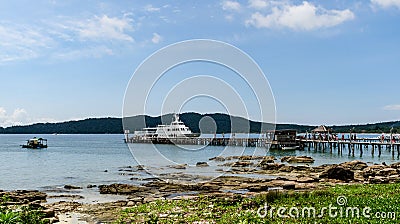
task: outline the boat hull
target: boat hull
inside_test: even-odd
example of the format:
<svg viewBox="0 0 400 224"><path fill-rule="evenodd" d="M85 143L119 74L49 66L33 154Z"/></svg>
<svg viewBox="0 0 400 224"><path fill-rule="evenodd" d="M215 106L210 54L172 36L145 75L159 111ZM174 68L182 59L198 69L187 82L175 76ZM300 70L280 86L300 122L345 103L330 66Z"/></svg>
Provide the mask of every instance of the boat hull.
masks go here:
<svg viewBox="0 0 400 224"><path fill-rule="evenodd" d="M40 145L42 146L38 145L36 146L26 145L22 145L22 148L37 149L47 148L47 145Z"/></svg>

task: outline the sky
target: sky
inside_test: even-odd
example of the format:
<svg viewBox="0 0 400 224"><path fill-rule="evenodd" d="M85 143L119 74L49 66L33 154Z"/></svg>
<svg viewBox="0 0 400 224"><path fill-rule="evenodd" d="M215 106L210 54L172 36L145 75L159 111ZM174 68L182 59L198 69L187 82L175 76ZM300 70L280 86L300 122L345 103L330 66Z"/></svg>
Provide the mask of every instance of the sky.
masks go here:
<svg viewBox="0 0 400 224"><path fill-rule="evenodd" d="M208 1L78 1L38 0L33 3L26 0L10 1L0 1L0 123L2 127L40 122L54 122L81 119L91 117L121 117L125 91L134 72L144 60L158 50L176 42L194 39L210 39L225 42L240 49L251 57L262 69L273 93L276 106L276 119L277 123L320 124L361 124L385 121L400 120L400 98L398 93L400 78L400 0L357 0L307 1L285 0L281 1L259 0L237 1L232 0ZM199 113L218 112L218 106L204 102ZM211 68L203 72L213 73ZM176 81L182 78L176 76Z"/></svg>

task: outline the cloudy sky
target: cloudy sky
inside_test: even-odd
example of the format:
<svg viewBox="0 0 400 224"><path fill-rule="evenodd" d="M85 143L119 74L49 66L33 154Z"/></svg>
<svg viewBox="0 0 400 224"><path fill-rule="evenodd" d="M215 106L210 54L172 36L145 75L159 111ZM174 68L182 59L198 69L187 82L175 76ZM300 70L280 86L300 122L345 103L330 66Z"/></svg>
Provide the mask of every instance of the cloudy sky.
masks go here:
<svg viewBox="0 0 400 224"><path fill-rule="evenodd" d="M231 1L79 1L35 0L0 1L0 126L41 122L50 122L93 117L121 117L125 89L133 73L143 60L159 49L175 42L196 38L214 39L232 44L250 55L261 67L270 83L276 101L277 121L304 124L345 124L370 123L379 121L400 120L400 98L398 93L400 78L400 0L365 0L299 1L291 0L275 1L265 0ZM213 112L212 108L205 107L206 111Z"/></svg>

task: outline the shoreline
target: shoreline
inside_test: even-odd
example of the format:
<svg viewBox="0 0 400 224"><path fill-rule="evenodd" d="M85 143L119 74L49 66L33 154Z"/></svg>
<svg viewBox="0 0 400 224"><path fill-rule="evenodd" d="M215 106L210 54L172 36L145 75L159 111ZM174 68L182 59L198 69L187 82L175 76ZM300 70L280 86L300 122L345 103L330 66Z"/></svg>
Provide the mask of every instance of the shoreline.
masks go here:
<svg viewBox="0 0 400 224"><path fill-rule="evenodd" d="M271 156L261 156L257 157L245 156L237 156L235 157L214 157L209 160L218 160L231 167L230 171L224 172L225 176L220 176L210 181L195 183L186 180L192 178L198 178L198 176L188 176L179 171L184 169L185 165L174 167L178 172L164 176L165 180L153 179L141 184L124 184L118 183L96 186L64 186L64 190L54 195L38 191L14 191L0 192L4 195L8 192L15 192L23 195L29 192L37 194L45 195L46 202L41 201L39 205L48 210L54 211L53 222L71 219L85 221L89 223L115 221L123 209L148 203L159 200L173 200L196 199L199 195L217 198L235 197L252 198L273 191L286 192L290 191L299 192L320 190L339 185L400 183L400 161L389 165L381 164L375 164L369 165L364 162L356 160L337 164L327 164L316 166L299 165L300 163L309 164L314 158L303 156L288 156L279 160ZM133 173L144 168L141 166L124 169L128 173ZM100 193L91 194L91 198L78 195L87 190ZM258 164L257 168L251 167L254 163ZM266 175L275 178L262 178ZM289 165L295 161L297 165ZM249 175L247 177L239 175ZM258 177L249 177L253 175ZM101 200L105 198L109 200Z"/></svg>

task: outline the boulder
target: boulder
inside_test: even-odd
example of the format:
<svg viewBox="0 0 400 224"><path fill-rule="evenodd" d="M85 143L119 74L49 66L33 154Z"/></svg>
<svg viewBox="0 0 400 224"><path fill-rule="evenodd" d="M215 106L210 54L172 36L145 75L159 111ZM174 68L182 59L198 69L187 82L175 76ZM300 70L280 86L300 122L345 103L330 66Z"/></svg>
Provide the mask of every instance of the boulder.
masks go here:
<svg viewBox="0 0 400 224"><path fill-rule="evenodd" d="M137 192L141 192L145 190L146 188L144 187L131 185L125 184L112 184L110 185L101 185L99 186L99 190L100 194L132 194Z"/></svg>
<svg viewBox="0 0 400 224"><path fill-rule="evenodd" d="M376 184L382 184L389 183L389 178L381 176L372 176L368 179L369 183Z"/></svg>
<svg viewBox="0 0 400 224"><path fill-rule="evenodd" d="M367 178L371 176L376 176L377 173L381 170L387 167L383 165L372 165L368 167L363 170L363 174L364 178Z"/></svg>
<svg viewBox="0 0 400 224"><path fill-rule="evenodd" d="M64 189L72 190L75 189L82 189L82 187L70 185L64 185Z"/></svg>
<svg viewBox="0 0 400 224"><path fill-rule="evenodd" d="M340 166L351 169L352 170L362 170L368 167L368 165L364 162L357 160L353 160L355 161L351 161L340 164Z"/></svg>
<svg viewBox="0 0 400 224"><path fill-rule="evenodd" d="M335 166L330 168L324 172L318 177L323 178L334 179L338 180L347 181L354 180L354 172L347 168L346 168L339 166Z"/></svg>
<svg viewBox="0 0 400 224"><path fill-rule="evenodd" d="M281 167L280 166L279 171L284 172L291 172L295 169L294 168L293 166L287 166L285 165Z"/></svg>
<svg viewBox="0 0 400 224"><path fill-rule="evenodd" d="M385 176L385 177L387 176L396 175L398 174L396 169L392 168L385 168L381 170L380 170L375 174L378 176Z"/></svg>
<svg viewBox="0 0 400 224"><path fill-rule="evenodd" d="M172 165L168 166L171 168L178 169L186 169L187 164L178 164L176 165Z"/></svg>
<svg viewBox="0 0 400 224"><path fill-rule="evenodd" d="M273 162L277 159L275 157L271 156L266 156L264 157L263 157L262 161L260 163L261 165L269 163L275 163Z"/></svg>
<svg viewBox="0 0 400 224"><path fill-rule="evenodd" d="M261 164L261 168L264 170L279 170L283 167L285 167L285 165L284 164L276 163L264 163L266 164Z"/></svg>
<svg viewBox="0 0 400 224"><path fill-rule="evenodd" d="M244 167L253 166L254 164L253 162L249 161L237 161L235 162L234 162L232 166L235 167Z"/></svg>
<svg viewBox="0 0 400 224"><path fill-rule="evenodd" d="M196 165L196 167L208 167L209 166L207 162L197 162Z"/></svg>
<svg viewBox="0 0 400 224"><path fill-rule="evenodd" d="M394 163L390 165L391 168L400 169L400 162L396 162L398 163Z"/></svg>
<svg viewBox="0 0 400 224"><path fill-rule="evenodd" d="M0 198L4 197L8 198L8 201L6 201L5 205L12 204L39 204L46 201L47 195L45 193L34 190L16 190L18 191L14 191L8 192L0 191Z"/></svg>
<svg viewBox="0 0 400 224"><path fill-rule="evenodd" d="M285 156L281 158L281 162L296 163L313 163L315 161L312 157L306 156Z"/></svg>
<svg viewBox="0 0 400 224"><path fill-rule="evenodd" d="M300 183L309 183L318 182L319 180L320 179L316 179L311 177L301 177L296 180L296 181Z"/></svg>
<svg viewBox="0 0 400 224"><path fill-rule="evenodd" d="M216 157L211 158L208 160L214 160L220 162L226 161L225 160L225 158L220 156L218 156Z"/></svg>

